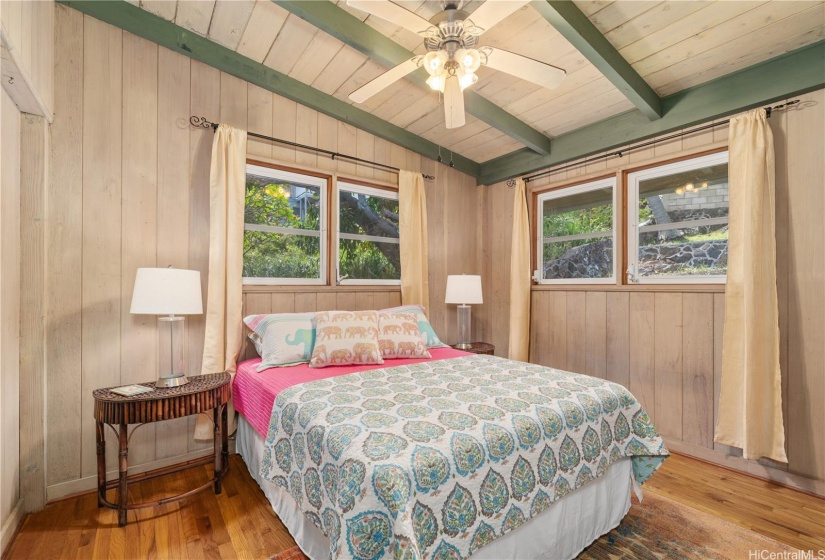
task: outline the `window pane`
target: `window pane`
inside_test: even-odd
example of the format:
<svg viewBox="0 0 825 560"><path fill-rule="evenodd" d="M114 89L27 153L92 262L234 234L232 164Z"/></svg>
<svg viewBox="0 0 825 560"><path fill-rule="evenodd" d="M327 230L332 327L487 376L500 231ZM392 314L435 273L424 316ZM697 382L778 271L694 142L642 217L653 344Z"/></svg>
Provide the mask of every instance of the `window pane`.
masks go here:
<svg viewBox="0 0 825 560"><path fill-rule="evenodd" d="M268 176L258 173L246 173L245 210L244 256L243 275L248 278L321 279L322 241L320 233L322 217L321 199L322 192L319 186ZM308 235L297 233L303 230L315 233Z"/></svg>
<svg viewBox="0 0 825 560"><path fill-rule="evenodd" d="M687 171L683 171L639 181L639 236L638 273L639 277L726 275L729 201L728 194L728 163L718 163Z"/></svg>
<svg viewBox="0 0 825 560"><path fill-rule="evenodd" d="M341 239L339 250L339 274L342 279L400 280L400 259L398 243L377 243L369 241L362 241Z"/></svg>
<svg viewBox="0 0 825 560"><path fill-rule="evenodd" d="M320 188L316 186L304 185L294 182L283 181L269 177L247 174L245 208L245 223L299 229L320 230Z"/></svg>
<svg viewBox="0 0 825 560"><path fill-rule="evenodd" d="M665 230L658 232L641 234L640 238L638 267L640 276L685 276L726 275L728 252L728 233L727 226L718 227L682 228L678 230Z"/></svg>
<svg viewBox="0 0 825 560"><path fill-rule="evenodd" d="M398 221L399 203L397 199L384 197L377 193L369 194L351 191L342 188L339 192L339 235L350 238L339 239L339 277L343 280L400 280L399 229ZM394 242L381 242L381 238L397 240Z"/></svg>
<svg viewBox="0 0 825 560"><path fill-rule="evenodd" d="M544 231L544 237L552 237L595 232L612 231L613 225L613 219L612 188L604 188L564 197L551 199L543 201Z"/></svg>
<svg viewBox="0 0 825 560"><path fill-rule="evenodd" d="M339 194L340 228L340 233L358 234L382 237L399 238L398 221L399 204L398 200L369 195L341 190Z"/></svg>
<svg viewBox="0 0 825 560"><path fill-rule="evenodd" d="M544 279L604 278L610 278L613 273L613 237L593 238L544 244Z"/></svg>
<svg viewBox="0 0 825 560"><path fill-rule="evenodd" d="M291 278L316 279L320 277L320 237L300 235L295 235L247 230L244 234L244 257L243 276L254 278Z"/></svg>
<svg viewBox="0 0 825 560"><path fill-rule="evenodd" d="M562 197L546 199L542 203L542 278L546 280L600 278L612 278L614 269L613 256L613 187L604 187Z"/></svg>

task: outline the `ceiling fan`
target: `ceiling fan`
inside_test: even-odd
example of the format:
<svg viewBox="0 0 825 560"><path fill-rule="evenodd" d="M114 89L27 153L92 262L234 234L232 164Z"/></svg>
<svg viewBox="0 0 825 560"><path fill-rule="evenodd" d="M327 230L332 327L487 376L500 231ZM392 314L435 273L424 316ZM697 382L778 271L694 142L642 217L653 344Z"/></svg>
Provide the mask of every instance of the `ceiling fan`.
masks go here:
<svg viewBox="0 0 825 560"><path fill-rule="evenodd" d="M347 5L363 11L409 30L423 37L427 55L416 56L394 67L351 93L349 97L354 103L362 103L423 65L429 75L427 85L444 94L445 119L446 129L457 128L465 124L463 91L479 79L475 72L483 65L551 89L558 86L566 74L564 70L508 51L488 46L478 46L479 36L529 2L529 0L487 0L470 15L462 9L465 0L441 0L442 11L428 21L416 14L388 0L347 0Z"/></svg>

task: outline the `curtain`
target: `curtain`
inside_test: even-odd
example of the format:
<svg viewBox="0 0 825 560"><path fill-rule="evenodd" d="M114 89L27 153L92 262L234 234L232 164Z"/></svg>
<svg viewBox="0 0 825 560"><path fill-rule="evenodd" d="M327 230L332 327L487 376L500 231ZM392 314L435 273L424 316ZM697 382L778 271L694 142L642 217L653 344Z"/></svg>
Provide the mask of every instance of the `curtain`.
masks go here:
<svg viewBox="0 0 825 560"><path fill-rule="evenodd" d="M226 371L234 374L237 358L241 349L243 332L242 315L242 283L246 146L247 133L222 123L218 128L213 140L210 175L210 236L208 289L204 346L201 373L205 374ZM211 440L213 436L213 427L206 415L199 415L195 431L195 440ZM234 409L230 400L228 412L230 434L235 430Z"/></svg>
<svg viewBox="0 0 825 560"><path fill-rule="evenodd" d="M422 174L402 169L399 173L399 224L402 304L420 304L429 313L428 248L426 197Z"/></svg>
<svg viewBox="0 0 825 560"><path fill-rule="evenodd" d="M782 414L777 291L776 284L775 201L775 174L773 138L764 109L758 109L732 117L729 132L729 240L720 401L715 441L742 449L744 458L753 459L767 457L780 462L787 462Z"/></svg>
<svg viewBox="0 0 825 560"><path fill-rule="evenodd" d="M531 265L530 231L526 195L526 187L524 181L519 178L516 182L514 190L514 207L510 262L510 308L509 329L510 333L508 358L526 362L529 358L530 316L531 278L532 274Z"/></svg>

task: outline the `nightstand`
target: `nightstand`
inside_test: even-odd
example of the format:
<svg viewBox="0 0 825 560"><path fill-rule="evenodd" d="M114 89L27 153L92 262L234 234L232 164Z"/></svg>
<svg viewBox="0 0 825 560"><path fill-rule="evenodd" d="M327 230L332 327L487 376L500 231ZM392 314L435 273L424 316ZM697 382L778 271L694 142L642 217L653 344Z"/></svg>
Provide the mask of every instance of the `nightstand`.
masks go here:
<svg viewBox="0 0 825 560"><path fill-rule="evenodd" d="M127 510L154 506L179 500L212 486L216 495L221 493L221 480L228 465L227 405L230 397L230 375L226 372L191 377L187 384L175 387L155 388L155 381L140 384L154 389L150 392L128 397L111 392L111 388L94 390L97 452L98 507L107 507L118 510L118 525L122 527L127 523ZM206 484L178 495L151 502L127 504L128 487L127 464L129 440L134 431L144 424L169 420L212 410L214 426L214 454L198 464L214 463L214 477ZM105 427L107 423L118 436L119 446L119 477L117 481L106 482ZM106 490L118 487L117 504L107 501ZM187 463L179 468L161 471L157 476L193 467L194 463ZM135 425L129 434L128 424Z"/></svg>
<svg viewBox="0 0 825 560"><path fill-rule="evenodd" d="M467 349L459 349L463 351L472 353L479 354L493 355L495 351L495 347L493 344L482 342L471 342L471 348ZM450 346L457 349L455 345Z"/></svg>

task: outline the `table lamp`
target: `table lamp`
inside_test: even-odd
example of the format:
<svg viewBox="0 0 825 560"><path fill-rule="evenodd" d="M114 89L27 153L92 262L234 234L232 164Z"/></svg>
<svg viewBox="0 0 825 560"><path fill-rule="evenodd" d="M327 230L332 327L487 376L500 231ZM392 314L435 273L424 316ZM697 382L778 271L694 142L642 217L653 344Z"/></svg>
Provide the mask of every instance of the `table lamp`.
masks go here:
<svg viewBox="0 0 825 560"><path fill-rule="evenodd" d="M449 275L447 281L445 303L450 304L458 304L457 310L458 316L458 341L455 347L459 349L468 349L472 348L471 339L471 311L470 304L483 304L481 281L481 277L477 275L465 275Z"/></svg>
<svg viewBox="0 0 825 560"><path fill-rule="evenodd" d="M130 310L130 314L140 314L161 315L158 319L158 380L155 387L173 387L187 384L188 380L184 374L185 368L184 355L185 351L184 318L178 315L203 314L200 275L200 271L177 269L171 268L138 268Z"/></svg>

